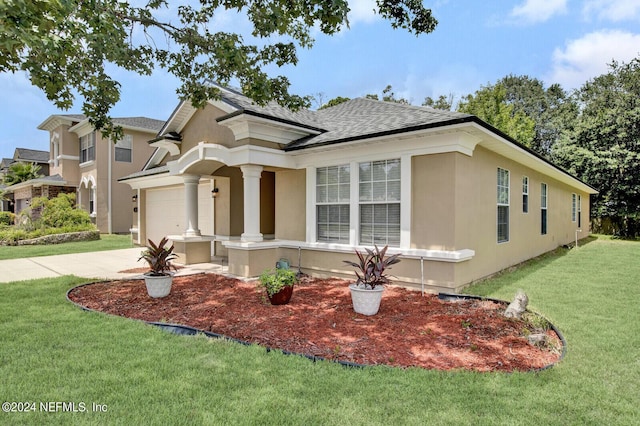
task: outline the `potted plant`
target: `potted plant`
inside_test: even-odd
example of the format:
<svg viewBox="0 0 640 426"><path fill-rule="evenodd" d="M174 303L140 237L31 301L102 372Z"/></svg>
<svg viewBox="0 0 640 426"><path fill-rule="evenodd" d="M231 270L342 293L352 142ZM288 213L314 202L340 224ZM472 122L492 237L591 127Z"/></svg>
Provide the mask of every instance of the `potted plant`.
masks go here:
<svg viewBox="0 0 640 426"><path fill-rule="evenodd" d="M259 279L260 284L266 291L271 304L274 305L279 305L286 304L290 301L293 291L294 284L298 281L296 273L292 270L287 268L277 268L274 270L265 270L261 275Z"/></svg>
<svg viewBox="0 0 640 426"><path fill-rule="evenodd" d="M144 276L146 286L149 296L156 298L166 297L170 292L173 278L170 269L176 270L175 266L170 262L178 257L174 252L173 254L174 246L167 248L168 239L164 236L161 241L157 244L148 239L148 245L146 250L141 253L141 257L138 260L144 259L148 264L150 269Z"/></svg>
<svg viewBox="0 0 640 426"><path fill-rule="evenodd" d="M379 249L376 244L374 250L365 247L366 255L356 249L355 252L359 260L358 263L346 260L343 262L354 267L357 278L356 282L349 285L354 311L364 315L374 315L378 312L382 295L384 289L383 285L390 281L385 272L392 265L400 262L399 254L385 257L389 246Z"/></svg>

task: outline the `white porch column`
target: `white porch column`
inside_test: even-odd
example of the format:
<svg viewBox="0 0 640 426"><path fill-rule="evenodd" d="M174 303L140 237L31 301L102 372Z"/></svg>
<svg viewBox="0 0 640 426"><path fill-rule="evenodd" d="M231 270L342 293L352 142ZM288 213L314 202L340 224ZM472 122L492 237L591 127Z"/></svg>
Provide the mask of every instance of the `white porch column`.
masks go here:
<svg viewBox="0 0 640 426"><path fill-rule="evenodd" d="M263 240L263 236L260 232L260 180L263 167L258 165L244 165L240 167L243 174L244 194L244 231L241 236L241 240L255 242Z"/></svg>
<svg viewBox="0 0 640 426"><path fill-rule="evenodd" d="M201 232L198 226L198 184L201 176L196 175L184 175L183 177L185 189L185 202L187 226L183 235L186 237L194 237L201 236Z"/></svg>

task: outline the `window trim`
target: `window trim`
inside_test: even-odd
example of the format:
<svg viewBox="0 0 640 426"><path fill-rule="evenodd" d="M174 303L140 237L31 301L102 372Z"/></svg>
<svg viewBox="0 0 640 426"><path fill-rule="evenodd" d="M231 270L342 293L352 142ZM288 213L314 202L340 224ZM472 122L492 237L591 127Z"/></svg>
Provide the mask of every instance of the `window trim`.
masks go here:
<svg viewBox="0 0 640 426"><path fill-rule="evenodd" d="M398 157L396 158L387 158L379 160L362 161L357 163L357 179L358 183L357 192L357 221L358 225L357 240L358 244L367 246L375 244L375 230L372 230L372 234L373 242L362 242L362 230L363 226L362 219L362 210L363 206L371 206L375 212L376 206L387 206L387 213L390 205L398 205L398 235L397 244L389 241L389 218L387 214L385 237L385 241L384 245L388 245L391 247L401 247L402 243L402 194L403 190L402 185L402 158ZM371 200L361 200L360 187L363 182L361 178L361 165L369 163L373 169L375 163L382 163L383 161L386 165L390 162L397 162L398 166L399 179L389 179L387 175L384 180L385 186L385 200L375 200L372 195ZM389 182L397 182L399 194L396 200L389 200ZM371 183L372 191L374 182L383 182L379 180L374 180L372 175L371 181L363 181L366 183ZM376 224L374 220L371 224Z"/></svg>
<svg viewBox="0 0 640 426"><path fill-rule="evenodd" d="M578 227L581 228L581 215L582 211L581 206L581 196L582 195L578 194L578 203L577 207L578 215Z"/></svg>
<svg viewBox="0 0 640 426"><path fill-rule="evenodd" d="M523 176L522 181L522 213L524 214L528 214L529 212L529 180L528 176Z"/></svg>
<svg viewBox="0 0 640 426"><path fill-rule="evenodd" d="M511 182L510 177L510 170L498 167L496 177L496 238L498 244L506 243L510 241L510 187ZM500 212L506 206L506 237L501 240L500 225ZM507 196L506 199L506 203L501 202L501 188L506 189ZM506 175L506 185L501 185L500 175L502 170Z"/></svg>
<svg viewBox="0 0 640 426"><path fill-rule="evenodd" d="M393 157L388 154L361 156L349 162L351 174L350 211L350 238L348 246L352 247L363 247L367 245L360 245L358 238L360 232L359 217L359 189L358 174L352 171L358 169L360 162L368 162L400 158L401 183L400 204L400 245L391 248L402 250L411 250L411 240L412 180L412 154L406 153ZM306 213L305 242L314 246L331 248L337 245L343 245L336 243L318 242L317 237L316 185L316 168L335 165L344 163L344 159L341 161L334 158L329 161L319 161L312 165L306 165Z"/></svg>
<svg viewBox="0 0 640 426"><path fill-rule="evenodd" d="M548 235L548 185L542 181L540 187L541 189L541 226L540 231L541 235Z"/></svg>
<svg viewBox="0 0 640 426"><path fill-rule="evenodd" d="M95 161L96 157L96 141L95 132L91 132L79 137L79 165L85 165L90 164ZM83 148L83 139L87 141L87 143L91 142L91 145L89 145L85 148ZM87 152L86 159L83 158L83 152ZM92 152L93 154L90 159L89 153Z"/></svg>
<svg viewBox="0 0 640 426"><path fill-rule="evenodd" d="M315 229L315 242L328 243L345 244L351 242L351 218L352 214L351 201L353 197L353 193L351 189L352 184L351 173L352 168L350 163L318 167L315 168L314 197L315 221L314 225ZM349 216L347 221L349 229L347 240L341 239L334 240L328 239L320 239L318 211L318 207L323 206L345 206L345 205L349 207ZM327 170L334 167L338 169L338 175L339 177L341 167L347 167L349 170L349 178L348 182L341 182L338 177L338 195L340 192L340 185L349 185L349 197L348 201L340 201L340 199L334 202L324 201L318 201L318 189L320 185L318 182L318 174L320 170L325 169ZM320 184L328 187L329 183L324 184ZM343 226L342 221L338 225Z"/></svg>
<svg viewBox="0 0 640 426"><path fill-rule="evenodd" d="M130 164L133 163L133 136L129 134L125 134L122 139L121 139L114 144L114 162L126 163ZM128 150L130 153L130 159L127 161L122 160L118 160L117 153L116 155L118 149L123 150ZM129 148L120 146L123 142L128 142Z"/></svg>

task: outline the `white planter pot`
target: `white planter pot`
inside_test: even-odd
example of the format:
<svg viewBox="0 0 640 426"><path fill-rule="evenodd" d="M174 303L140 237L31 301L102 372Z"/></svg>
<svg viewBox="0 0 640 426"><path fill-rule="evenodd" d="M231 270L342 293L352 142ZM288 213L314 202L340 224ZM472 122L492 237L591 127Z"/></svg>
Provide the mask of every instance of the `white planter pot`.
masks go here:
<svg viewBox="0 0 640 426"><path fill-rule="evenodd" d="M366 289L364 286L356 284L349 285L351 293L353 308L356 313L358 313L369 316L374 315L378 312L380 306L382 294L384 290L384 286L378 286L373 289Z"/></svg>
<svg viewBox="0 0 640 426"><path fill-rule="evenodd" d="M157 298L161 298L166 296L170 293L172 282L173 277L171 275L155 276L145 274L144 277L147 290L150 297Z"/></svg>

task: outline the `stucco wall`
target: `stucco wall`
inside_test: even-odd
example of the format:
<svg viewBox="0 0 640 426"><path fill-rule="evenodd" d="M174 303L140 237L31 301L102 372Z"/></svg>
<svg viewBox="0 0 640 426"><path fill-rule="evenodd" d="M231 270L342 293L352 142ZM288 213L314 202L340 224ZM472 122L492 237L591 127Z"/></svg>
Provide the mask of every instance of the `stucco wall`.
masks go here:
<svg viewBox="0 0 640 426"><path fill-rule="evenodd" d="M574 241L577 222L572 222L572 192L582 196L582 231L578 238L583 238L589 235L589 195L577 191L562 183L489 151L481 147L477 147L472 158L459 154L454 154L456 162L456 212L455 244L457 248L469 248L475 250L475 257L470 261L458 266L456 282L465 283L491 274ZM497 243L497 167L509 170L510 179L509 242ZM541 235L541 182L547 183L548 193L548 227L546 235ZM529 177L529 206L528 213L523 213L522 190L523 175Z"/></svg>
<svg viewBox="0 0 640 426"><path fill-rule="evenodd" d="M277 239L290 240L297 240L304 241L306 237L306 171L304 170L284 170L276 172L275 209L275 236Z"/></svg>
<svg viewBox="0 0 640 426"><path fill-rule="evenodd" d="M187 151L196 146L201 142L212 143L218 144L229 147L233 146L235 139L231 130L218 124L215 119L226 114L226 113L209 104L203 109L197 110L184 129L182 133L183 141L181 147L182 154L186 153Z"/></svg>

